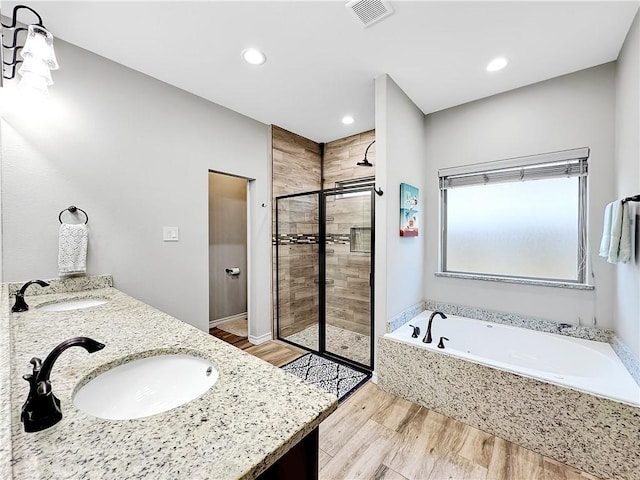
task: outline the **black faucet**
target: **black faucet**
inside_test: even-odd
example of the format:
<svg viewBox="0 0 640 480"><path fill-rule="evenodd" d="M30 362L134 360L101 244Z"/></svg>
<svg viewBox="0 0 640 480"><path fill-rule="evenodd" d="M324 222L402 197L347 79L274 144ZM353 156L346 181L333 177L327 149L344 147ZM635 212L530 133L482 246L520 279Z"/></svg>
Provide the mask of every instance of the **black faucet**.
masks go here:
<svg viewBox="0 0 640 480"><path fill-rule="evenodd" d="M31 284L36 283L42 287L50 286L48 285L50 284L41 280L31 280L24 284L21 288L16 294L16 299L15 303L12 308L12 312L23 312L28 310L29 308L24 299L24 295L26 290Z"/></svg>
<svg viewBox="0 0 640 480"><path fill-rule="evenodd" d="M428 321L428 325L426 334L422 341L424 343L432 343L432 333L431 335L432 322L435 315L439 315L444 319L448 318L445 314L439 311L434 311L430 316Z"/></svg>
<svg viewBox="0 0 640 480"><path fill-rule="evenodd" d="M60 400L53 394L49 378L53 365L61 353L72 346L81 346L91 353L101 350L105 345L87 337L75 337L64 341L52 350L43 362L38 358L33 358L29 361L33 366L33 373L22 376L31 385L28 397L22 408L21 418L26 432L34 432L43 430L52 426L61 420L62 414L60 407Z"/></svg>

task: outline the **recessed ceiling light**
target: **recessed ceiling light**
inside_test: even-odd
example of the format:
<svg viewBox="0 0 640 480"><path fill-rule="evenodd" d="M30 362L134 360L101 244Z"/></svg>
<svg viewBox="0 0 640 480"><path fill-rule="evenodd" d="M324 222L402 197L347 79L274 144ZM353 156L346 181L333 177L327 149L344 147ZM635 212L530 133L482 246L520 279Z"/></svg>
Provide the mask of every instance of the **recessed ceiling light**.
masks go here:
<svg viewBox="0 0 640 480"><path fill-rule="evenodd" d="M494 59L487 65L486 70L490 72L493 72L498 71L502 69L506 66L508 62L506 58L503 57L499 57Z"/></svg>
<svg viewBox="0 0 640 480"><path fill-rule="evenodd" d="M266 58L265 54L259 50L255 48L248 48L243 50L241 54L243 59L247 62L253 65L260 65L266 62Z"/></svg>
<svg viewBox="0 0 640 480"><path fill-rule="evenodd" d="M355 120L354 119L352 116L346 116L342 118L342 123L346 125L348 125L353 124Z"/></svg>

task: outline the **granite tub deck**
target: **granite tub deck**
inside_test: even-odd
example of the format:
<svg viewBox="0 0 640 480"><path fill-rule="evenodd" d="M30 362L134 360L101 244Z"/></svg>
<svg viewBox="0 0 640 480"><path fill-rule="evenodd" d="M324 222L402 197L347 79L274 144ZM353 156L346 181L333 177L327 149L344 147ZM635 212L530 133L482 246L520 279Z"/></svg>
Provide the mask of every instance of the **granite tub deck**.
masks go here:
<svg viewBox="0 0 640 480"><path fill-rule="evenodd" d="M61 292L45 295L26 295L29 312L11 314L8 287L4 285L2 291L2 319L1 346L10 346L10 364L0 363L1 399L2 468L0 478L27 479L78 478L120 479L125 478L184 479L253 479L273 464L309 433L336 408L336 398L267 363L109 287L75 292ZM221 375L215 385L201 397L170 411L142 419L122 421L97 419L79 410L72 404L73 392L103 371L126 361L160 353L195 354L213 362ZM20 377L31 370L29 361L34 355L43 358L60 342L73 336L87 336L106 344L103 350L89 355L83 348L69 348L58 358L51 375L53 391L61 401L63 419L50 429L35 433L25 433L20 422L20 410L28 392L28 384ZM63 312L40 312L37 305L80 298L106 298L109 303L88 309Z"/></svg>
<svg viewBox="0 0 640 480"><path fill-rule="evenodd" d="M640 408L574 390L425 349L386 337L380 337L378 341L378 385L384 390L480 429L582 470L603 478L619 480L640 480Z"/></svg>

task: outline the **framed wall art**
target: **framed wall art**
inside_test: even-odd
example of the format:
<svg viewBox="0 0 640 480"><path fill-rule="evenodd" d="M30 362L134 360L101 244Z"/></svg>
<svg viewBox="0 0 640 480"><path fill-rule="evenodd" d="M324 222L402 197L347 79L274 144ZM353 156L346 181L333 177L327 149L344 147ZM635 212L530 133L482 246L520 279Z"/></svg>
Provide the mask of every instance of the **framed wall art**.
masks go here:
<svg viewBox="0 0 640 480"><path fill-rule="evenodd" d="M418 188L405 183L400 183L400 236L405 237L413 237L418 236L419 231L418 224L419 198L419 190Z"/></svg>

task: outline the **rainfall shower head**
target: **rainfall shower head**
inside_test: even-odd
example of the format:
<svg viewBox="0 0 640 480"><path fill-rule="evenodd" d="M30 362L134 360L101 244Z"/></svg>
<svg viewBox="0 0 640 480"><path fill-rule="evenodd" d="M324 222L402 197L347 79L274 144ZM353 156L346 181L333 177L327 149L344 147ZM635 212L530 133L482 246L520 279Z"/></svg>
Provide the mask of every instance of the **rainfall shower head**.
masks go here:
<svg viewBox="0 0 640 480"><path fill-rule="evenodd" d="M373 167L373 164L368 161L367 156L369 149L375 142L375 140L369 144L366 150L365 149L364 159L361 161L357 163L357 166L369 167Z"/></svg>

